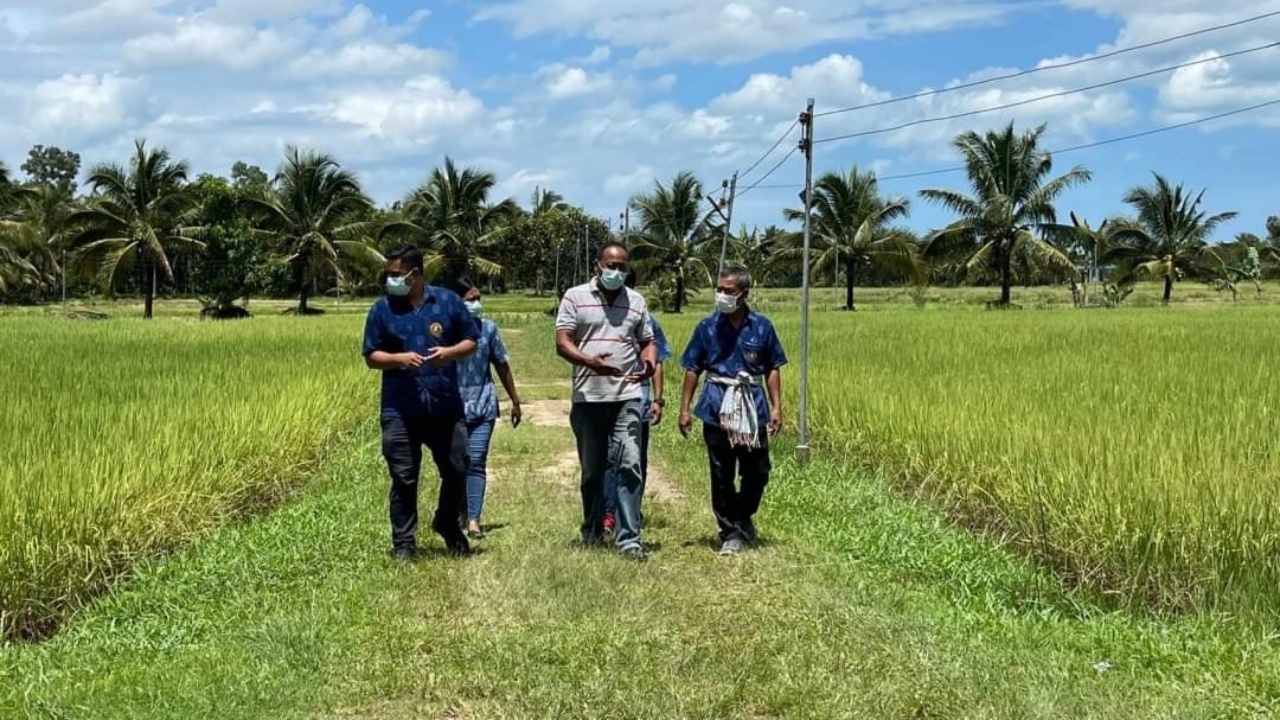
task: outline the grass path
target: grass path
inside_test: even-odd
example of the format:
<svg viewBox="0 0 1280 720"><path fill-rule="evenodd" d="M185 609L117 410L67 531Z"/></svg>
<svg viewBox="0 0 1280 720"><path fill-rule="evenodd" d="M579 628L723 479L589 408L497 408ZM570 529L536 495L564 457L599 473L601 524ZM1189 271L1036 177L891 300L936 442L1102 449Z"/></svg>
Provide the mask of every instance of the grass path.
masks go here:
<svg viewBox="0 0 1280 720"><path fill-rule="evenodd" d="M714 556L702 449L665 426L655 439L656 491L645 507L652 562L637 566L605 552L571 549L580 511L569 461L573 441L552 403L542 403L524 428L497 433L487 521L496 525L476 557L457 561L436 554L411 567L396 567L385 556L385 475L372 422L300 500L252 524L226 529L184 555L142 567L128 586L102 601L49 644L0 650L0 716L88 718L811 718L1236 717L1277 711L1280 680L1274 645L1222 633L1200 622L1165 623L1098 611L1022 561L980 542L873 481L821 460L801 470L787 460L789 447L775 450L779 467L760 520L765 547L732 560ZM568 390L543 377L540 398L564 397Z"/></svg>

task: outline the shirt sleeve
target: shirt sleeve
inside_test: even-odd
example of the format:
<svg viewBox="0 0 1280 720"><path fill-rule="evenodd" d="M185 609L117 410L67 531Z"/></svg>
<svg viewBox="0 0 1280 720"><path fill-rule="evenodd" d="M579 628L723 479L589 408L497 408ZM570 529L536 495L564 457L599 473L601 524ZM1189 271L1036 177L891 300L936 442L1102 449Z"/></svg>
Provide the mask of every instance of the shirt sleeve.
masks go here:
<svg viewBox="0 0 1280 720"><path fill-rule="evenodd" d="M382 349L383 343L383 324L380 310L382 302L377 302L370 309L367 315L364 332L362 351L362 355L367 358L376 350Z"/></svg>
<svg viewBox="0 0 1280 720"><path fill-rule="evenodd" d="M685 370L701 374L706 368L707 356L707 350L704 338L703 326L700 322L696 327L682 355L680 363Z"/></svg>
<svg viewBox="0 0 1280 720"><path fill-rule="evenodd" d="M650 320L654 337L655 344L657 345L658 361L665 362L673 356L673 352L662 328L655 316L650 315Z"/></svg>
<svg viewBox="0 0 1280 720"><path fill-rule="evenodd" d="M496 323L491 325L490 350L490 357L491 363L501 365L509 364L509 354Z"/></svg>
<svg viewBox="0 0 1280 720"><path fill-rule="evenodd" d="M655 338L651 317L647 308L644 308L641 319L637 325L635 331L636 339L641 342L652 342Z"/></svg>
<svg viewBox="0 0 1280 720"><path fill-rule="evenodd" d="M577 320L576 304L571 297L569 292L566 292L562 298L557 314L555 326L557 330L575 330L577 326L576 318Z"/></svg>
<svg viewBox="0 0 1280 720"><path fill-rule="evenodd" d="M775 328L770 324L768 331L768 342L770 361L770 370L779 368L787 364L788 359Z"/></svg>

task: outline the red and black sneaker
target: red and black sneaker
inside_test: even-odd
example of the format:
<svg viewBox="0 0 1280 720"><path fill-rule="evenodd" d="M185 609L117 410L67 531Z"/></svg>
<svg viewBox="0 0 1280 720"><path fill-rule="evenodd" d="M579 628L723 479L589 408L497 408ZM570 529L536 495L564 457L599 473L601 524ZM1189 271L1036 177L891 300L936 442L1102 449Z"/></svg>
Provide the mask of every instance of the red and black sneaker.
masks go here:
<svg viewBox="0 0 1280 720"><path fill-rule="evenodd" d="M613 513L606 513L604 519L604 530L607 532L613 532L616 525L616 520Z"/></svg>

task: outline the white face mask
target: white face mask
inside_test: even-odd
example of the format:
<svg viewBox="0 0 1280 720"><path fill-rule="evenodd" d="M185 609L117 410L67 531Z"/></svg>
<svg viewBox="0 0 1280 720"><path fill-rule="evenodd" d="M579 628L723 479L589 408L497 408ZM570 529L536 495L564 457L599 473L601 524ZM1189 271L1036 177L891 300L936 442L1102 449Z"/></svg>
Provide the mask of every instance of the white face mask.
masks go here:
<svg viewBox="0 0 1280 720"><path fill-rule="evenodd" d="M626 276L626 271L614 269L606 268L601 271L600 278L601 285L607 290L614 291L620 289L625 284Z"/></svg>
<svg viewBox="0 0 1280 720"><path fill-rule="evenodd" d="M718 311L724 314L730 314L734 312L739 308L740 300L740 296L717 292L716 295L716 306Z"/></svg>
<svg viewBox="0 0 1280 720"><path fill-rule="evenodd" d="M399 277L387 277L385 285L386 291L388 295L404 297L408 295L411 291L412 285L408 277L403 276Z"/></svg>
<svg viewBox="0 0 1280 720"><path fill-rule="evenodd" d="M479 300L467 301L464 303L468 311L474 316L480 316L482 311L482 306Z"/></svg>

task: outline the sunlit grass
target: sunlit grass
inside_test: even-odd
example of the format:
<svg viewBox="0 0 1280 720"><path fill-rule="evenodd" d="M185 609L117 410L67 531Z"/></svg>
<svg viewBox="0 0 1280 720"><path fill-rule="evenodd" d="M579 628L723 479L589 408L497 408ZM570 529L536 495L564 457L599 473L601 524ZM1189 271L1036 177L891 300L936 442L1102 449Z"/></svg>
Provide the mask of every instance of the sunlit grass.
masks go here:
<svg viewBox="0 0 1280 720"><path fill-rule="evenodd" d="M43 633L117 578L134 559L172 549L201 532L276 500L294 487L335 439L375 409L377 382L359 361L359 319L350 316L331 318L265 318L224 323L120 320L92 323L32 317L3 319L0 430L0 499L0 604L5 632L18 635Z"/></svg>
<svg viewBox="0 0 1280 720"><path fill-rule="evenodd" d="M1080 583L1115 595L1123 602L1152 603L1161 608L1270 614L1280 608L1280 530L1277 525L1280 477L1276 439L1280 434L1280 371L1273 359L1280 314L1270 308L1220 308L1203 311L1179 309L1124 311L954 314L909 311L857 314L822 313L812 319L811 424L821 448L885 471L924 496L942 501L967 520L1010 537ZM796 312L774 313L794 362L798 357ZM796 366L786 383L790 418L795 419Z"/></svg>

